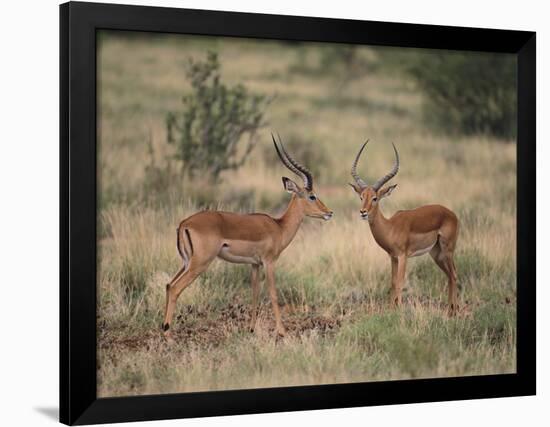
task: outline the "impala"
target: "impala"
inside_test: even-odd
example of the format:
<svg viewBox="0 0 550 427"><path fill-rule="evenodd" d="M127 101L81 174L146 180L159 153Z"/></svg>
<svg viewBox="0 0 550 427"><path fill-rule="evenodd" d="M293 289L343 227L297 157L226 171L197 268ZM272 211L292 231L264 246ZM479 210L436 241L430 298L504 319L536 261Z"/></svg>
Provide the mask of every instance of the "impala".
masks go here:
<svg viewBox="0 0 550 427"><path fill-rule="evenodd" d="M361 218L368 221L373 236L378 245L387 252L391 259L392 276L391 283L391 302L396 305L400 305L402 289L405 278L407 258L429 253L435 262L448 278L448 294L450 315L456 314L458 308L457 285L457 275L453 257L458 234L458 219L452 211L441 205L428 205L410 210L397 211L390 219L385 217L379 207L380 201L391 194L398 184L382 187L395 176L399 169L399 154L394 144L395 162L392 170L372 185L368 185L357 173L357 163L368 142L368 139L360 149L352 165L351 174L356 184L350 184L362 201L360 212Z"/></svg>
<svg viewBox="0 0 550 427"><path fill-rule="evenodd" d="M293 159L286 151L279 137L279 145L272 134L273 143L279 158L286 167L302 179L303 187L286 177L282 178L284 189L292 195L284 214L278 219L263 213L241 214L218 211L203 211L195 214L182 221L177 229L177 248L184 264L166 287L166 302L163 329L166 338L171 339L170 327L177 299L183 290L188 286L205 270L216 257L232 263L251 264L252 308L250 328L253 332L256 322L259 291L259 268L264 267L276 325L276 333L280 336L285 335L278 304L274 272L275 264L283 250L290 244L306 216L328 220L333 216L333 212L318 198L313 188L313 179L310 171Z"/></svg>

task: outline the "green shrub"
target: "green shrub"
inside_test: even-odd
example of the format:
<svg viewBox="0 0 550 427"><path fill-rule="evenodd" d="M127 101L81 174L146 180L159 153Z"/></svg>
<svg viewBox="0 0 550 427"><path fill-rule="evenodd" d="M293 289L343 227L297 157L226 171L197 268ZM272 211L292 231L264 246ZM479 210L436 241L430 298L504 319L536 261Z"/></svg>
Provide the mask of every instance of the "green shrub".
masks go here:
<svg viewBox="0 0 550 427"><path fill-rule="evenodd" d="M176 159L181 165L182 171L190 176L200 173L207 176L211 182L217 182L222 171L230 169L236 169L243 165L254 147L258 129L264 126L264 113L271 99L263 95L251 94L243 84L228 86L221 81L219 60L216 53L209 52L206 61L190 61L186 69L186 75L191 84L191 92L183 97L184 110L179 113L168 113L166 120L168 142L176 146ZM240 146L241 141L246 142Z"/></svg>
<svg viewBox="0 0 550 427"><path fill-rule="evenodd" d="M516 62L513 56L504 54L463 52L430 51L407 55L403 66L416 82L425 95L425 114L430 123L447 132L463 134L485 134L503 138L514 138L516 131Z"/></svg>

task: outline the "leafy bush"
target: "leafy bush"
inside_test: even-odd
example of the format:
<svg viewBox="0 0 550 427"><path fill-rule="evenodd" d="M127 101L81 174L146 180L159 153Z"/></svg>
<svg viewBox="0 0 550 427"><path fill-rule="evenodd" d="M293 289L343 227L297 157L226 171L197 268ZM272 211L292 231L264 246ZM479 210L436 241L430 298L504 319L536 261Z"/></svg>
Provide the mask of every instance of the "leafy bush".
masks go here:
<svg viewBox="0 0 550 427"><path fill-rule="evenodd" d="M516 131L516 62L512 55L488 53L430 51L408 56L409 60L404 62L404 67L425 93L426 116L432 124L445 131L464 134L485 134L505 138L514 138Z"/></svg>
<svg viewBox="0 0 550 427"><path fill-rule="evenodd" d="M182 113L169 113L166 120L168 136L168 142L176 146L176 158L181 164L182 171L192 177L198 173L206 175L211 182L217 182L222 171L230 169L236 169L243 165L255 145L257 130L265 125L264 116L265 110L271 100L263 95L252 94L241 84L229 87L220 80L220 64L216 53L209 52L205 61L190 61L186 69L186 75L191 84L191 92L183 97L184 108ZM238 143L246 138L246 142L242 148Z"/></svg>

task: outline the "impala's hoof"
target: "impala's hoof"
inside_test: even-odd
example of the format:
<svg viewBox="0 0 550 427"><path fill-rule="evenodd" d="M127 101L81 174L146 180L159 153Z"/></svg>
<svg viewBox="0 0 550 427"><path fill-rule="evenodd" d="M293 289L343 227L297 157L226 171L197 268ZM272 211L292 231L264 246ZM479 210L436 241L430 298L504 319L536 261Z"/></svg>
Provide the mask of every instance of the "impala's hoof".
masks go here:
<svg viewBox="0 0 550 427"><path fill-rule="evenodd" d="M453 317L457 315L459 311L459 306L455 304L451 304L449 308L448 313L449 317Z"/></svg>
<svg viewBox="0 0 550 427"><path fill-rule="evenodd" d="M171 333L163 333L163 336L166 343L170 344L174 344L175 342L174 338L172 337Z"/></svg>
<svg viewBox="0 0 550 427"><path fill-rule="evenodd" d="M162 332L162 334L165 340L170 343L174 342L170 328L170 324L166 323L162 325L163 334Z"/></svg>

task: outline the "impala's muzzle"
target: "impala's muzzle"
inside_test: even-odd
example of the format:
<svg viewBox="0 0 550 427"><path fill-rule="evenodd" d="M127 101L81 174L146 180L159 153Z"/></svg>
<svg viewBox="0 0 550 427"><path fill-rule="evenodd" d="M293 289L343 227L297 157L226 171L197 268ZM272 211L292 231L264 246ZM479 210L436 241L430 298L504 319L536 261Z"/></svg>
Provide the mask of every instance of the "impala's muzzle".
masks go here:
<svg viewBox="0 0 550 427"><path fill-rule="evenodd" d="M333 216L333 212L328 212L330 213L327 213L323 215L323 219L327 221L331 219Z"/></svg>
<svg viewBox="0 0 550 427"><path fill-rule="evenodd" d="M364 220L368 220L368 212L365 210L361 210L360 213L362 219Z"/></svg>

